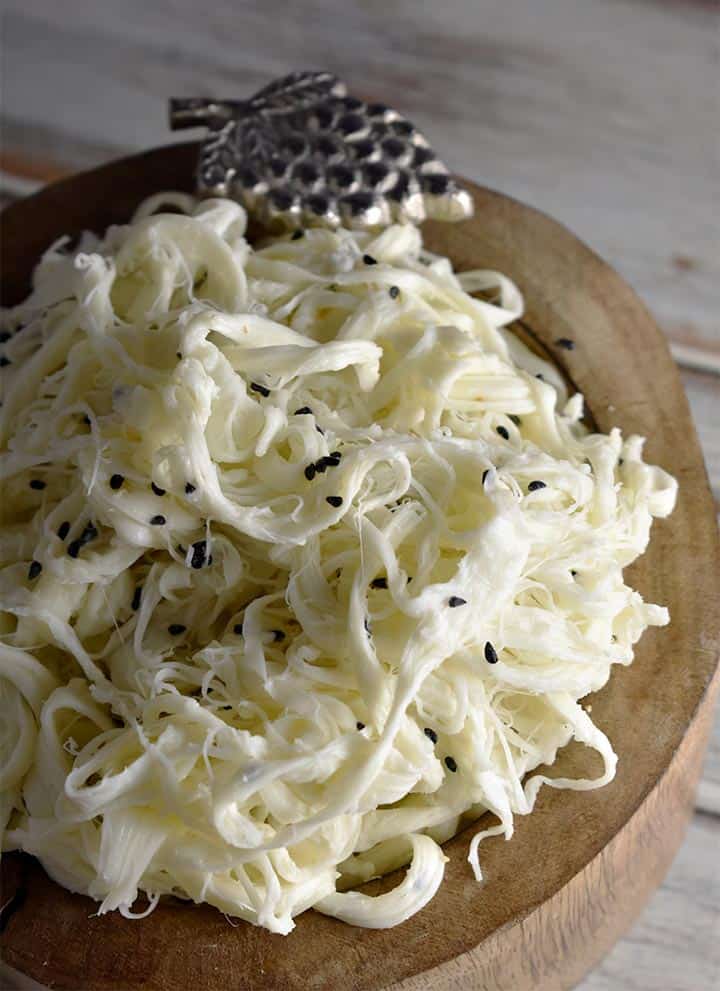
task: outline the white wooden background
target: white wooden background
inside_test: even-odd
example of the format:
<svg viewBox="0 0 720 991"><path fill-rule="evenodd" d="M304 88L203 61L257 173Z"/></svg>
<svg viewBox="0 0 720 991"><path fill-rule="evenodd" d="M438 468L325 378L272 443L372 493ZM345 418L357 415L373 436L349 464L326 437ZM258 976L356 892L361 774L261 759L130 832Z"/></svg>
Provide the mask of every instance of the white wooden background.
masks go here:
<svg viewBox="0 0 720 991"><path fill-rule="evenodd" d="M720 506L720 332L718 297L720 278L720 167L718 135L720 100L720 0L260 0L256 2L179 0L4 0L0 23L3 84L2 185L6 198L32 190L39 182L138 149L178 139L165 129L168 96L244 96L292 68L328 68L343 76L359 94L397 105L421 126L457 171L533 204L560 219L618 268L652 308L676 355L700 433L712 485ZM581 985L582 991L709 991L720 986L720 722L715 729L688 837L669 876L632 931Z"/></svg>

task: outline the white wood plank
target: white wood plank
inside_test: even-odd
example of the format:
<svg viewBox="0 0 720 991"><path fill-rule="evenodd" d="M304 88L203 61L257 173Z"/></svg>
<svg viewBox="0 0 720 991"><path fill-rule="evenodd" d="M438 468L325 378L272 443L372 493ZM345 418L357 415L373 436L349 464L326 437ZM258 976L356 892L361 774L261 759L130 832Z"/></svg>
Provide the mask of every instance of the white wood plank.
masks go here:
<svg viewBox="0 0 720 991"><path fill-rule="evenodd" d="M720 507L720 380L717 376L684 370L682 376L702 446L710 482L716 497L717 503ZM697 797L696 808L720 815L720 706L718 706ZM716 657L720 655L720 643L708 643L702 646ZM720 860L720 849L717 855Z"/></svg>
<svg viewBox="0 0 720 991"><path fill-rule="evenodd" d="M705 347L697 347L671 342L671 350L674 357L679 366L700 372L710 372L720 376L720 353Z"/></svg>
<svg viewBox="0 0 720 991"><path fill-rule="evenodd" d="M45 987L15 969L6 965L0 960L0 979L2 982L0 986L4 991L45 991Z"/></svg>
<svg viewBox="0 0 720 991"><path fill-rule="evenodd" d="M327 0L290 4L282 0L247 3L224 0L206 6L190 0L126 0L121 5L89 4L80 0L5 0L5 108L10 134L38 129L49 139L45 153L87 159L87 148L126 150L176 139L165 130L166 98L171 95L243 95L292 67L325 66L342 74L357 91L398 104L419 122L457 170L539 206L565 222L618 267L645 298L678 344L720 352L715 292L720 274L720 235L711 213L720 189L716 142L718 100L716 50L718 5L710 3L550 0L487 0L480 6L469 0L369 0L361 5Z"/></svg>
<svg viewBox="0 0 720 991"><path fill-rule="evenodd" d="M720 986L720 822L717 818L697 814L691 823L686 840L665 881L628 935L618 943L597 969L579 985L578 991L710 991Z"/></svg>
<svg viewBox="0 0 720 991"><path fill-rule="evenodd" d="M716 708L715 722L713 726L696 799L696 809L716 816L720 824L720 703ZM717 857L720 859L720 843ZM717 654L718 648L716 644L715 653Z"/></svg>
<svg viewBox="0 0 720 991"><path fill-rule="evenodd" d="M18 175L0 169L0 194L8 200L20 198L30 195L42 187L43 183L37 180Z"/></svg>
<svg viewBox="0 0 720 991"><path fill-rule="evenodd" d="M686 391L704 455L710 484L720 503L720 376L683 369L681 376Z"/></svg>

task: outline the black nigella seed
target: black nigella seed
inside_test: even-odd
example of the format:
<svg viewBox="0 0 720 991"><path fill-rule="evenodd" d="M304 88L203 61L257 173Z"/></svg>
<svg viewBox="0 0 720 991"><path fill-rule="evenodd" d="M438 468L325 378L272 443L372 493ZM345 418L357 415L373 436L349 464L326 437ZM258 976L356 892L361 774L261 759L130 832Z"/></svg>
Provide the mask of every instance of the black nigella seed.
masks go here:
<svg viewBox="0 0 720 991"><path fill-rule="evenodd" d="M29 580L33 580L39 576L42 571L42 565L38 560L33 560L30 565L28 571L28 576Z"/></svg>
<svg viewBox="0 0 720 991"><path fill-rule="evenodd" d="M6 367L10 365L11 364L10 359L8 359L5 355L1 355L3 356L0 356L0 367Z"/></svg>
<svg viewBox="0 0 720 991"><path fill-rule="evenodd" d="M484 650L484 654L485 658L488 663L493 664L497 663L498 659L496 651L492 643L488 641L485 644Z"/></svg>
<svg viewBox="0 0 720 991"><path fill-rule="evenodd" d="M342 505L343 501L342 497L338 496L326 496L326 501L331 507L338 508Z"/></svg>
<svg viewBox="0 0 720 991"><path fill-rule="evenodd" d="M425 735L430 739L433 744L437 744L438 738L437 733L432 729L427 726L424 730Z"/></svg>
<svg viewBox="0 0 720 991"><path fill-rule="evenodd" d="M234 625L233 630L234 634L239 636L243 634L243 623L238 623Z"/></svg>
<svg viewBox="0 0 720 991"><path fill-rule="evenodd" d="M189 495L196 491L196 486L191 483L187 482L185 486L185 493Z"/></svg>
<svg viewBox="0 0 720 991"><path fill-rule="evenodd" d="M312 481L316 474L316 469L315 465L311 463L312 464L307 465L304 471L305 476L308 481Z"/></svg>
<svg viewBox="0 0 720 991"><path fill-rule="evenodd" d="M312 415L312 411L309 407L305 406L295 410L294 415Z"/></svg>
<svg viewBox="0 0 720 991"><path fill-rule="evenodd" d="M450 608L456 608L461 606L467 604L467 600L457 596L453 596L448 600L448 604Z"/></svg>
<svg viewBox="0 0 720 991"><path fill-rule="evenodd" d="M367 265L376 265L377 261L374 257L368 254L364 254L362 260Z"/></svg>
<svg viewBox="0 0 720 991"><path fill-rule="evenodd" d="M338 461L339 462L342 456L341 452L339 451L334 451L330 452L329 457Z"/></svg>
<svg viewBox="0 0 720 991"><path fill-rule="evenodd" d="M334 467L340 464L340 455L332 454L327 456L326 456L321 459L324 465L328 467Z"/></svg>
<svg viewBox="0 0 720 991"><path fill-rule="evenodd" d="M98 531L93 523L87 523L80 536L79 541L80 545L83 546L95 539L98 535Z"/></svg>
<svg viewBox="0 0 720 991"><path fill-rule="evenodd" d="M154 525L159 526L165 525L166 521L166 516L159 514L153 516L150 520L150 525Z"/></svg>
<svg viewBox="0 0 720 991"><path fill-rule="evenodd" d="M161 497L165 495L166 491L158 486L153 482L151 482L151 488L153 493L157 496Z"/></svg>
<svg viewBox="0 0 720 991"><path fill-rule="evenodd" d="M46 484L43 480L37 479L32 479L29 484L30 488L34 490L40 491L46 489Z"/></svg>
<svg viewBox="0 0 720 991"><path fill-rule="evenodd" d="M196 570L202 568L205 563L207 554L207 542L203 539L192 544L192 548L191 567Z"/></svg>
<svg viewBox="0 0 720 991"><path fill-rule="evenodd" d="M456 762L453 757L449 755L445 757L444 763L450 772L454 773L457 771L458 767Z"/></svg>
<svg viewBox="0 0 720 991"><path fill-rule="evenodd" d="M496 431L501 437L505 439L509 439L509 434L507 429L503 426L497 426Z"/></svg>
<svg viewBox="0 0 720 991"><path fill-rule="evenodd" d="M568 350L573 350L575 345L573 340L565 337L558 338L555 343L559 347Z"/></svg>
<svg viewBox="0 0 720 991"><path fill-rule="evenodd" d="M73 541L69 544L67 553L73 559L77 558L82 547L96 538L98 534L98 530L93 523L88 523L83 530L79 538Z"/></svg>
<svg viewBox="0 0 720 991"><path fill-rule="evenodd" d="M141 603L142 590L142 586L139 585L135 587L131 603L131 609L136 612L139 608Z"/></svg>
<svg viewBox="0 0 720 991"><path fill-rule="evenodd" d="M168 626L168 632L174 636L178 636L185 632L187 628L184 624L173 623Z"/></svg>
<svg viewBox="0 0 720 991"><path fill-rule="evenodd" d="M121 488L125 480L123 475L116 473L111 476L109 483L111 489L116 490Z"/></svg>
<svg viewBox="0 0 720 991"><path fill-rule="evenodd" d="M252 382L250 385L251 390L258 393L264 397L268 397L270 394L270 390L266 387L258 383Z"/></svg>
<svg viewBox="0 0 720 991"><path fill-rule="evenodd" d="M360 731L364 730L365 726L364 722L358 721L356 723L356 728L359 732Z"/></svg>
<svg viewBox="0 0 720 991"><path fill-rule="evenodd" d="M304 231L302 230L295 230L291 236L291 240L295 241L301 239L304 235Z"/></svg>
<svg viewBox="0 0 720 991"><path fill-rule="evenodd" d="M276 629L272 631L275 642L283 642L286 638L286 634L283 630Z"/></svg>
<svg viewBox="0 0 720 991"><path fill-rule="evenodd" d="M388 582L386 577L379 577L372 580L370 584L370 588L375 589L388 589Z"/></svg>
<svg viewBox="0 0 720 991"><path fill-rule="evenodd" d="M540 490L546 487L546 483L542 481L538 480L534 480L529 483L528 487L528 491L532 492Z"/></svg>
<svg viewBox="0 0 720 991"><path fill-rule="evenodd" d="M332 463L327 461L326 457L323 457L316 462L314 466L316 472L320 474L325 473L327 469Z"/></svg>
<svg viewBox="0 0 720 991"><path fill-rule="evenodd" d="M389 288L389 294L392 299L398 299L400 292L399 286L394 285Z"/></svg>
<svg viewBox="0 0 720 991"><path fill-rule="evenodd" d="M57 535L59 539L64 541L68 534L70 530L70 525L69 521L64 521L60 526L57 531Z"/></svg>

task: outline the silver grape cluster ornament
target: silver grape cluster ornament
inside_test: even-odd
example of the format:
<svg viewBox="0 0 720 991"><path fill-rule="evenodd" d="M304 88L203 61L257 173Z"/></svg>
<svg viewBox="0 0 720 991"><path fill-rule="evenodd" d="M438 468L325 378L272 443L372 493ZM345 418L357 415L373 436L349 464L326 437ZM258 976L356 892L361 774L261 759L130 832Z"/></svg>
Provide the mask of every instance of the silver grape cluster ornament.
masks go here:
<svg viewBox="0 0 720 991"><path fill-rule="evenodd" d="M465 219L473 214L472 197L456 183L422 134L401 114L382 104L369 104L347 94L346 85L328 72L296 72L268 85L249 100L174 99L170 101L170 122L173 129L206 125L208 133L200 151L197 176L199 194L226 196L238 200L262 223L272 228L291 229L306 226L365 228L385 226L397 220L418 223L427 218L450 221Z"/></svg>

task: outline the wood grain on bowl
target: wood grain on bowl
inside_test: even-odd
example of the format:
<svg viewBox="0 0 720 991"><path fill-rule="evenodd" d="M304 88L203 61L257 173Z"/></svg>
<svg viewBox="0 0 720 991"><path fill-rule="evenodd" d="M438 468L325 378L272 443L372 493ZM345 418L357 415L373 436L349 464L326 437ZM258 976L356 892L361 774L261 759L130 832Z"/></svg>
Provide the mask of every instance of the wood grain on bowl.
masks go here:
<svg viewBox="0 0 720 991"><path fill-rule="evenodd" d="M215 909L168 900L146 919L132 922L116 915L93 917L95 903L55 886L32 859L15 855L3 858L3 900L19 893L2 938L3 957L11 966L52 987L97 989L213 989L227 984L250 990L285 988L404 989L467 987L499 991L566 988L581 977L629 925L670 864L690 816L718 678L716 672L720 619L716 608L720 563L714 507L685 395L663 337L634 293L609 267L556 222L507 197L467 184L476 199L476 219L457 225L426 225L428 246L449 255L458 268L493 267L512 276L527 299L526 324L584 393L595 420L604 432L614 425L648 436L647 458L671 471L681 482L677 508L668 520L655 522L649 552L631 568L631 580L647 600L667 604L673 620L669 628L649 630L637 648L635 664L615 671L607 687L592 699L593 718L609 735L621 759L616 781L597 793L541 791L534 814L518 821L513 842L491 839L483 847L484 884L475 883L466 860L469 830L445 844L449 860L443 886L429 906L395 931L358 930L310 911L297 919L297 929L284 939L242 923L233 927ZM59 234L121 222L144 196L163 188L191 188L194 145L188 144L148 152L63 181L6 209L1 244L7 263L2 288L4 301L21 299L37 255ZM560 756L556 770L571 774L587 770L585 751L570 748ZM571 352L554 347L561 336L576 341Z"/></svg>

